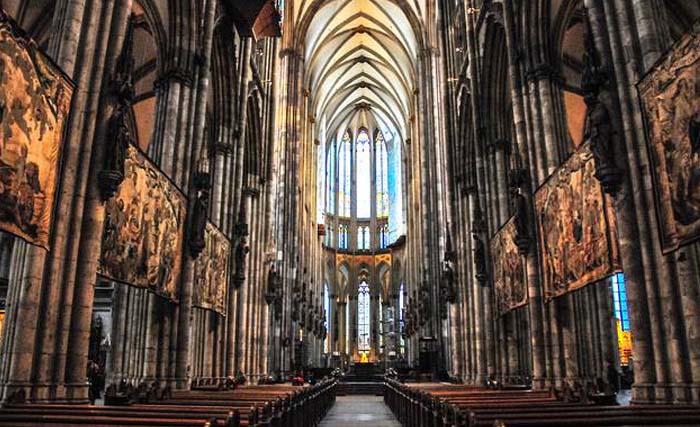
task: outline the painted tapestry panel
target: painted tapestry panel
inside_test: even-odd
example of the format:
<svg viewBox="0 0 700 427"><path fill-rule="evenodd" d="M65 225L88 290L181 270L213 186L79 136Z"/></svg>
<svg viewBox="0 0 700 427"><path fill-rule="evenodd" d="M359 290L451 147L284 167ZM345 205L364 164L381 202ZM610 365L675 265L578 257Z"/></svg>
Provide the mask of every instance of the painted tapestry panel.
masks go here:
<svg viewBox="0 0 700 427"><path fill-rule="evenodd" d="M164 174L143 155L137 148L129 146L125 166L125 178L114 197L106 203L100 274L117 281L140 287L148 288L169 299L175 299L181 270L186 212L186 198L167 178Z"/></svg>
<svg viewBox="0 0 700 427"><path fill-rule="evenodd" d="M227 293L229 273L229 263L231 252L231 244L228 238L213 224L207 223L205 231L205 248L196 260L195 267L193 305L203 308L212 310L222 314L226 314L227 302Z"/></svg>
<svg viewBox="0 0 700 427"><path fill-rule="evenodd" d="M620 269L619 255L612 204L604 194L599 183L595 177L595 163L588 144L585 144L562 165L535 194L535 208L539 230L539 245L542 256L545 299L549 300L610 276Z"/></svg>
<svg viewBox="0 0 700 427"><path fill-rule="evenodd" d="M651 161L651 169L653 176L662 248L665 254L700 238L700 35L690 34L681 39L674 47L641 82L639 88L648 131Z"/></svg>
<svg viewBox="0 0 700 427"><path fill-rule="evenodd" d="M528 295L526 285L524 268L521 255L515 242L516 233L515 218L511 218L493 237L490 244L491 256L493 263L493 276L497 307L500 314L504 314L512 310L523 306L527 304Z"/></svg>
<svg viewBox="0 0 700 427"><path fill-rule="evenodd" d="M73 92L73 85L55 65L42 53L34 42L22 35L13 23L0 11L0 229L17 236L33 244L49 249L49 239L65 124L70 112L70 104Z"/></svg>

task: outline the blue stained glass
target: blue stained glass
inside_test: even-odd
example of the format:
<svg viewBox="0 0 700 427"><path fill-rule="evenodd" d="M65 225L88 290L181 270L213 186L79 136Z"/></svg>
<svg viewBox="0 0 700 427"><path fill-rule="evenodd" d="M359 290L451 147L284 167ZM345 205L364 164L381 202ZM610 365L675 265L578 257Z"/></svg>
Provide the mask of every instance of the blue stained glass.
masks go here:
<svg viewBox="0 0 700 427"><path fill-rule="evenodd" d="M623 273L618 273L611 278L611 286L613 297L613 307L615 312L615 316L620 322L622 331L630 331L629 311L627 301L627 296L625 278Z"/></svg>
<svg viewBox="0 0 700 427"><path fill-rule="evenodd" d="M384 133L378 130L375 142L375 149L376 157L375 162L376 168L377 202L377 215L380 217L385 217L389 215L388 165L387 154L387 144L384 138Z"/></svg>
<svg viewBox="0 0 700 427"><path fill-rule="evenodd" d="M357 191L356 196L357 218L371 218L371 147L369 135L366 129L361 129L358 135L356 143L356 156L357 162L356 173Z"/></svg>
<svg viewBox="0 0 700 427"><path fill-rule="evenodd" d="M338 245L340 249L348 249L348 226L344 224L342 224L338 226L339 232L339 243Z"/></svg>
<svg viewBox="0 0 700 427"><path fill-rule="evenodd" d="M405 227L403 213L402 182L401 167L402 163L401 146L400 141L394 141L393 147L388 153L388 181L389 203L389 216L388 220L389 226L389 243L394 242L400 236L405 233Z"/></svg>
<svg viewBox="0 0 700 427"><path fill-rule="evenodd" d="M351 174L352 168L351 137L348 131L346 132L340 145L339 154L339 175L339 198L339 215L347 217L351 216Z"/></svg>
<svg viewBox="0 0 700 427"><path fill-rule="evenodd" d="M335 139L327 151L326 160L326 212L332 214L335 212L335 189L336 173L335 175L336 167L336 143Z"/></svg>
<svg viewBox="0 0 700 427"><path fill-rule="evenodd" d="M329 338L330 324L330 294L329 285L326 283L324 283L324 323L326 330L326 334L324 342L324 352L329 354L330 350L330 342Z"/></svg>
<svg viewBox="0 0 700 427"><path fill-rule="evenodd" d="M326 204L325 200L327 195L326 190L326 181L328 178L328 173L327 171L325 145L321 144L318 148L317 157L317 205L317 223L320 224L324 223L324 208Z"/></svg>
<svg viewBox="0 0 700 427"><path fill-rule="evenodd" d="M362 226L358 228L358 250L366 250L370 249L370 243L369 226Z"/></svg>
<svg viewBox="0 0 700 427"><path fill-rule="evenodd" d="M400 353L404 355L404 340L403 333L404 329L405 313L405 286L403 281L400 286L399 297L399 303L398 301L399 308L399 312L400 320L399 324L400 328L400 337L399 341L400 349Z"/></svg>
<svg viewBox="0 0 700 427"><path fill-rule="evenodd" d="M379 223L388 225L365 231L358 229L357 244L353 243L353 249L367 250L373 248L385 248L405 232L405 222L403 209L401 144L394 134L377 129L373 133L365 128L359 128L356 137L350 129L338 134L327 141L322 141L318 148L317 166L317 220L319 224L326 223L326 233L325 242L327 246L346 250L350 249L349 228L341 226L335 230L330 226L340 219L347 224L347 219L353 217L365 222L369 219L380 218Z"/></svg>
<svg viewBox="0 0 700 427"><path fill-rule="evenodd" d="M365 279L359 284L358 295L358 350L362 351L366 351L370 350L370 299L369 286Z"/></svg>

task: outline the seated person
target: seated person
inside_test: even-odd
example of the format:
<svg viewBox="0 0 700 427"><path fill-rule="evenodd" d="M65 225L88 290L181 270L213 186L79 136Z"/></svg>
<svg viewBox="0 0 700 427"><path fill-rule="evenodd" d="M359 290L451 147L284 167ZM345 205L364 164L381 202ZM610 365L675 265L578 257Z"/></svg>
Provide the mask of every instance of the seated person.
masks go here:
<svg viewBox="0 0 700 427"><path fill-rule="evenodd" d="M305 382L303 375L299 372L298 371L292 379L292 385L295 386L303 386Z"/></svg>

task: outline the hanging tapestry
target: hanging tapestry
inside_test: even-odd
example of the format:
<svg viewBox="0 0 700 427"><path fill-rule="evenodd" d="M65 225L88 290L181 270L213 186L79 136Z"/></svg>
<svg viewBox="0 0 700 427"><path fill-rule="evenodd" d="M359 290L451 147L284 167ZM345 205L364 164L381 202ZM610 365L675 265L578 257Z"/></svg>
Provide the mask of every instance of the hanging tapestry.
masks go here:
<svg viewBox="0 0 700 427"><path fill-rule="evenodd" d="M700 35L690 33L680 40L640 83L639 89L648 132L648 140L662 251L668 253L700 238Z"/></svg>
<svg viewBox="0 0 700 427"><path fill-rule="evenodd" d="M176 299L176 291L180 276L186 212L186 198L167 177L134 146L129 146L125 163L125 178L115 195L106 204L101 259L99 273L108 278L136 286L151 289L161 296L171 299Z"/></svg>
<svg viewBox="0 0 700 427"><path fill-rule="evenodd" d="M528 301L528 295L526 286L525 273L521 255L515 242L516 232L515 218L513 217L493 236L490 243L491 257L493 261L493 276L495 293L498 312L502 315L512 310L526 305Z"/></svg>
<svg viewBox="0 0 700 427"><path fill-rule="evenodd" d="M49 249L49 240L59 167L59 159L62 148L65 124L70 113L70 104L74 88L72 83L50 59L40 51L35 42L28 38L0 9L0 229L23 239L30 243Z"/></svg>
<svg viewBox="0 0 700 427"><path fill-rule="evenodd" d="M608 277L620 270L619 254L612 206L595 177L595 163L589 145L585 144L568 159L535 193L535 209L539 231L539 243L542 259L544 296L546 301Z"/></svg>
<svg viewBox="0 0 700 427"><path fill-rule="evenodd" d="M229 240L216 226L208 222L205 231L205 247L196 260L195 265L194 286L193 305L199 307L212 310L222 314L226 314L227 304L227 296L229 273L229 263L231 252L231 244Z"/></svg>

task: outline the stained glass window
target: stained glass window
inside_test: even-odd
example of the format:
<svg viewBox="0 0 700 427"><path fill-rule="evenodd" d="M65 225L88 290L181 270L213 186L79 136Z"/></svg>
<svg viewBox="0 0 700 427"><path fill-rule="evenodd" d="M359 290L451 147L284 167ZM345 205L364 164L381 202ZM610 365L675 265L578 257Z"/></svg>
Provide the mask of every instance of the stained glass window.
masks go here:
<svg viewBox="0 0 700 427"><path fill-rule="evenodd" d="M351 193L352 159L351 147L352 147L350 132L346 132L340 144L338 165L339 171L339 180L338 215L348 217L351 215Z"/></svg>
<svg viewBox="0 0 700 427"><path fill-rule="evenodd" d="M317 205L317 224L324 224L324 209L326 205L325 199L327 195L326 188L326 181L329 176L326 169L326 154L325 145L323 144L318 146L317 150Z"/></svg>
<svg viewBox="0 0 700 427"><path fill-rule="evenodd" d="M366 129L362 129L358 134L356 145L356 153L357 163L356 172L357 192L356 194L357 218L371 218L371 212L371 143L369 135Z"/></svg>
<svg viewBox="0 0 700 427"><path fill-rule="evenodd" d="M403 331L404 333L405 310L405 286L403 281L400 286L398 306L399 314L399 341L400 353L404 355L404 338Z"/></svg>
<svg viewBox="0 0 700 427"><path fill-rule="evenodd" d="M369 286L366 280L363 279L359 285L358 294L358 351L366 351L370 350L370 299Z"/></svg>
<svg viewBox="0 0 700 427"><path fill-rule="evenodd" d="M348 129L339 133L335 132L333 137L320 143L317 161L318 224L326 223L326 246L350 250L349 228L332 230L331 224L338 224L338 218L347 225L347 218L357 218L361 224L370 219L380 219L377 223L381 225L388 223L387 227L380 226L368 228L365 236L365 229L358 229L357 244L353 243L353 249L366 250L373 248L385 248L405 232L402 197L401 172L402 163L399 143L394 143L396 136L389 130L376 129L372 132L366 128L362 127L358 129Z"/></svg>
<svg viewBox="0 0 700 427"><path fill-rule="evenodd" d="M360 226L358 229L358 250L370 250L370 243L369 226Z"/></svg>
<svg viewBox="0 0 700 427"><path fill-rule="evenodd" d="M383 354L384 341L383 338L384 332L385 334L384 327L385 318L384 315L384 306L382 302L382 298L380 294L378 304L379 309L378 312L379 316L378 323L379 328L378 341L378 353Z"/></svg>
<svg viewBox="0 0 700 427"><path fill-rule="evenodd" d="M389 197L387 147L383 132L379 130L376 132L375 149L376 158L375 162L377 198L377 217L385 217L389 215Z"/></svg>
<svg viewBox="0 0 700 427"><path fill-rule="evenodd" d="M334 229L331 223L327 227L325 239L326 239L326 246L330 246L329 247L333 245L333 235Z"/></svg>
<svg viewBox="0 0 700 427"><path fill-rule="evenodd" d="M345 224L341 224L338 228L339 232L339 236L338 245L339 249L348 249L348 226Z"/></svg>
<svg viewBox="0 0 700 427"><path fill-rule="evenodd" d="M612 291L615 316L620 322L621 330L624 331L630 331L629 314L627 300L627 295L624 273L618 273L612 277L611 282Z"/></svg>
<svg viewBox="0 0 700 427"><path fill-rule="evenodd" d="M326 194L327 192L326 201L326 212L332 214L335 212L335 203L336 161L336 146L335 139L327 151L326 158Z"/></svg>
<svg viewBox="0 0 700 427"><path fill-rule="evenodd" d="M324 283L324 298L323 302L324 316L324 323L326 330L326 334L324 342L324 352L329 354L330 350L330 342L329 338L330 324L330 291L328 283Z"/></svg>
<svg viewBox="0 0 700 427"><path fill-rule="evenodd" d="M389 224L379 225L378 230L380 249L382 249L387 248L387 247L389 243L389 230L388 225Z"/></svg>

